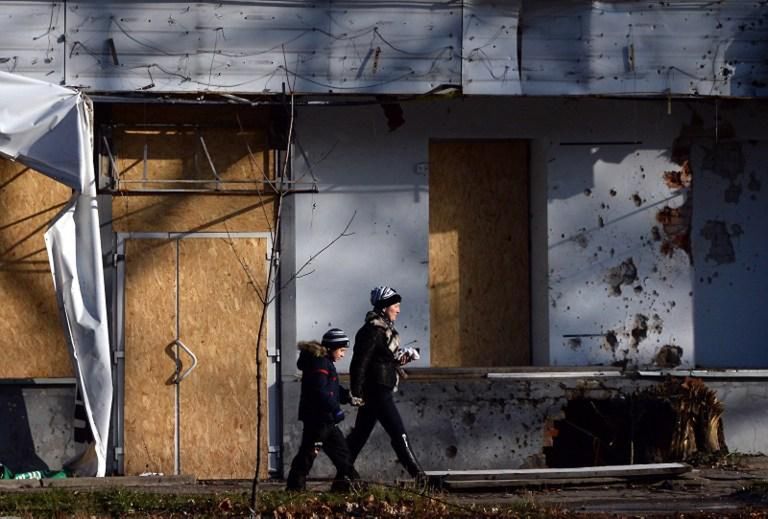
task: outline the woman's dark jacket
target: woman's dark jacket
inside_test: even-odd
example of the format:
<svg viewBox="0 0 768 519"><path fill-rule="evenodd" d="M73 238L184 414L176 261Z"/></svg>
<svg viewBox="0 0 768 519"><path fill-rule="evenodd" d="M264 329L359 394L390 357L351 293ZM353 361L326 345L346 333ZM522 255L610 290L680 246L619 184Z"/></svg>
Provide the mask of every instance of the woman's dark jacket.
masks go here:
<svg viewBox="0 0 768 519"><path fill-rule="evenodd" d="M399 365L393 354L399 346L399 336L392 323L377 312L368 312L365 323L356 334L350 370L351 383L350 390L352 395L365 399L366 393L383 389L392 390L397 384L397 369Z"/></svg>
<svg viewBox="0 0 768 519"><path fill-rule="evenodd" d="M302 372L301 391L299 406L299 420L304 422L337 424L344 417L339 404L349 402L349 392L339 384L338 376L334 363L328 356L328 350L317 341L310 342L300 342L298 346L300 353L297 365Z"/></svg>

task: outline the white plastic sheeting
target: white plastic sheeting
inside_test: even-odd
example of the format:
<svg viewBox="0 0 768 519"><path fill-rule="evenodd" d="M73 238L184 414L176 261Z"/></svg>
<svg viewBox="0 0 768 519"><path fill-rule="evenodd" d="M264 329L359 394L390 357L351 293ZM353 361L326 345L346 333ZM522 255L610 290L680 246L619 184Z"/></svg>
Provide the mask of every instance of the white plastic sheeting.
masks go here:
<svg viewBox="0 0 768 519"><path fill-rule="evenodd" d="M112 387L108 325L92 154L90 105L85 97L80 93L44 82L0 72L0 152L74 189L71 200L50 226L45 237L56 292L94 440L97 463L87 472L102 477L106 470L106 450L112 399Z"/></svg>

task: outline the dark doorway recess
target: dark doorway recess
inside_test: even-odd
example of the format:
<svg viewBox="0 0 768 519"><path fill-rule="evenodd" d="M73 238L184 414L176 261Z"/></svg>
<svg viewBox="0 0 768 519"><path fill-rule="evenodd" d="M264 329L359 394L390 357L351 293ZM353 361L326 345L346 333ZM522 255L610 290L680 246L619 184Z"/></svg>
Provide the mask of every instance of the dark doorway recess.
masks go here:
<svg viewBox="0 0 768 519"><path fill-rule="evenodd" d="M555 422L556 434L552 446L544 449L548 467L559 468L589 466L629 464L631 456L631 419L629 402L623 399L596 400L590 399L575 399L569 401L565 409L565 417Z"/></svg>
<svg viewBox="0 0 768 519"><path fill-rule="evenodd" d="M671 381L629 396L606 399L575 398L569 401L564 410L565 416L554 422L553 446L544 448L547 466L555 468L653 463L693 460L698 457L719 455L727 452L720 418L723 410L713 393L697 380Z"/></svg>

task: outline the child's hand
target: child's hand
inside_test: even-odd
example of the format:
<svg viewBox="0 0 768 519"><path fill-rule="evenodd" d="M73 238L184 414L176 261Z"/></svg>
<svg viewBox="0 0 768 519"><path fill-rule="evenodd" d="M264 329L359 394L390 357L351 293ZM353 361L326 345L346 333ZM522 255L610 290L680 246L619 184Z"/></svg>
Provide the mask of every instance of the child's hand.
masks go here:
<svg viewBox="0 0 768 519"><path fill-rule="evenodd" d="M364 401L361 397L351 396L350 399L350 404L355 407L361 407L361 406L365 405Z"/></svg>

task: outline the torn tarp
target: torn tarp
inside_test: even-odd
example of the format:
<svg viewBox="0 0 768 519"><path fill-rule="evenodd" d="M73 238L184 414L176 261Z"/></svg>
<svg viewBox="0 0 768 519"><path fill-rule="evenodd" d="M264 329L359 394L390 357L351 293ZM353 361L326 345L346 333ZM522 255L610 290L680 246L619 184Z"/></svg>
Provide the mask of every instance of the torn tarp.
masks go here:
<svg viewBox="0 0 768 519"><path fill-rule="evenodd" d="M20 162L72 188L74 192L70 202L49 227L45 239L60 309L94 439L97 462L92 471L93 475L104 476L106 469L106 455L112 398L112 385L109 340L93 158L91 130L91 109L88 101L81 93L40 81L0 72L0 153Z"/></svg>

